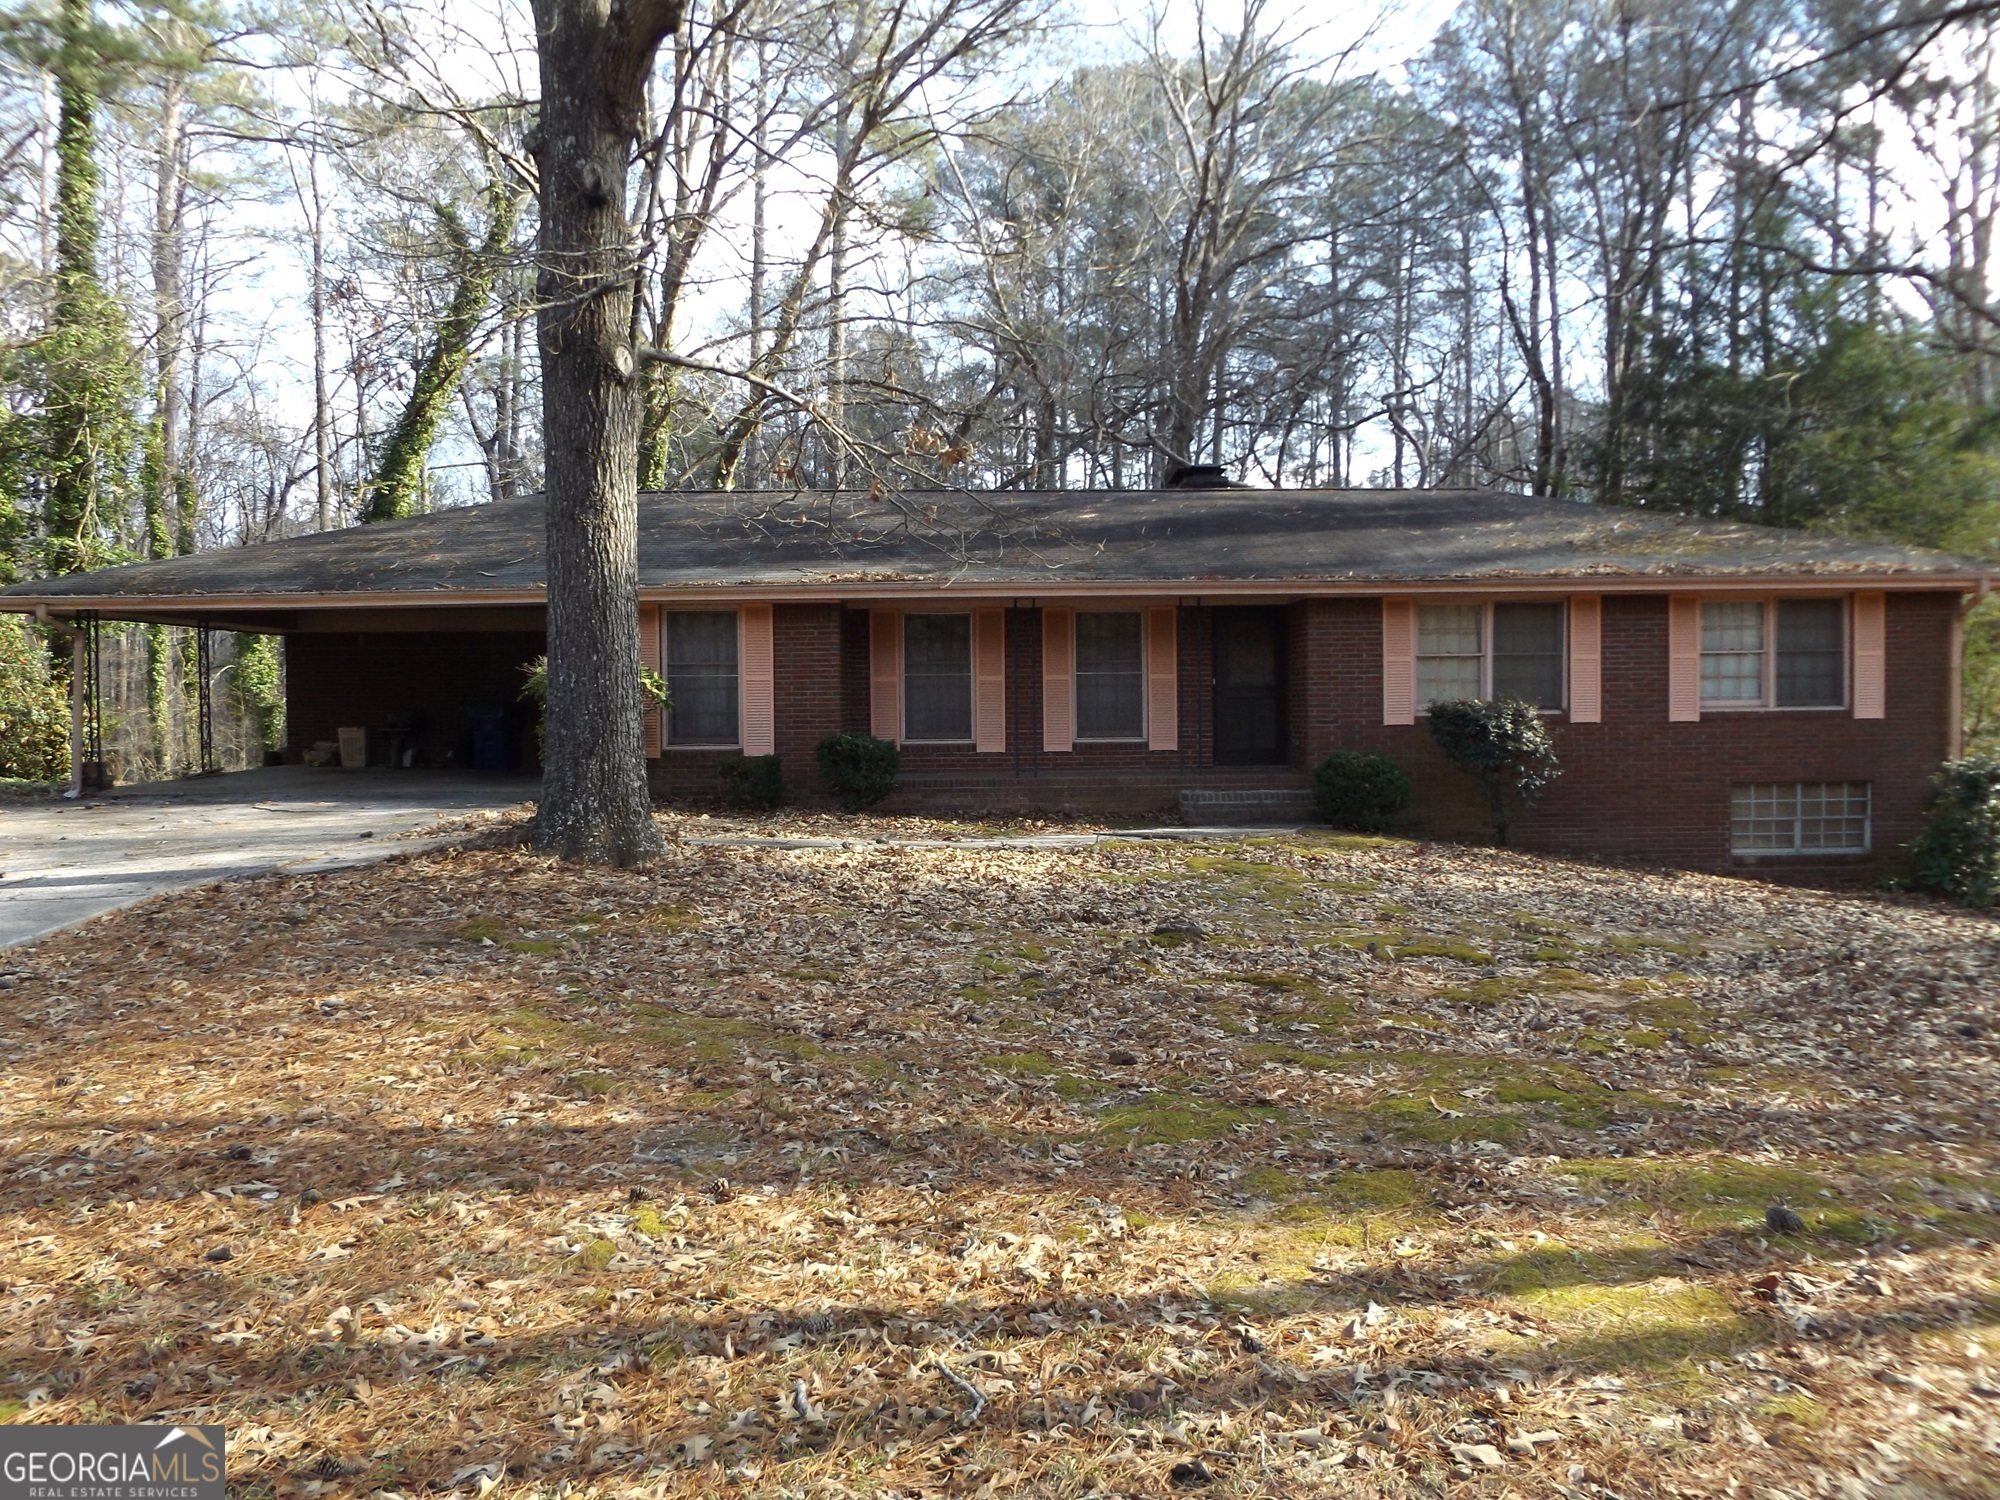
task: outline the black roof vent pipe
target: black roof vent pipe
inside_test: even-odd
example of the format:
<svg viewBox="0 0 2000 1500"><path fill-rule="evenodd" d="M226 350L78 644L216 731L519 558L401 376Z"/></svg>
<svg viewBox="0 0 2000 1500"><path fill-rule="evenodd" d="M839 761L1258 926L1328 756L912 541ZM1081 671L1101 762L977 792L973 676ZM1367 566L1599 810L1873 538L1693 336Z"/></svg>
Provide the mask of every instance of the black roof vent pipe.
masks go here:
<svg viewBox="0 0 2000 1500"><path fill-rule="evenodd" d="M1245 487L1229 478L1224 466L1216 464L1181 463L1171 467L1166 475L1164 488L1175 490L1231 490Z"/></svg>

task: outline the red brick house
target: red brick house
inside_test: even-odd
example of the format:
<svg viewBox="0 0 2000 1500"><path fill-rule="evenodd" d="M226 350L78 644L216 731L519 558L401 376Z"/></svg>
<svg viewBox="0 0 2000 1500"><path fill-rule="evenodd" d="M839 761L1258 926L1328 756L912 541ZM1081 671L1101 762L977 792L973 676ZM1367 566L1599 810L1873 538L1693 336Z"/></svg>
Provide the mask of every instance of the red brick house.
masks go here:
<svg viewBox="0 0 2000 1500"><path fill-rule="evenodd" d="M903 782L887 808L1157 817L1179 806L1199 822L1300 814L1311 767L1333 748L1381 750L1404 764L1419 788L1411 831L1477 837L1482 818L1467 783L1440 759L1421 720L1428 701L1500 693L1538 701L1551 718L1565 776L1515 830L1522 847L1611 854L1700 868L1764 867L1821 879L1877 870L1917 831L1932 770L1957 751L1960 618L1990 575L1962 559L1878 544L1488 492L1173 490L1144 492L648 495L640 503L642 650L672 684L673 707L650 722L647 747L659 796L714 796L720 759L777 753L795 795L817 797L812 747L833 731L869 732L902 745ZM514 705L524 663L543 649L542 507L528 500L25 584L0 592L0 608L283 634L292 752L366 726L378 762L495 766L533 754Z"/></svg>

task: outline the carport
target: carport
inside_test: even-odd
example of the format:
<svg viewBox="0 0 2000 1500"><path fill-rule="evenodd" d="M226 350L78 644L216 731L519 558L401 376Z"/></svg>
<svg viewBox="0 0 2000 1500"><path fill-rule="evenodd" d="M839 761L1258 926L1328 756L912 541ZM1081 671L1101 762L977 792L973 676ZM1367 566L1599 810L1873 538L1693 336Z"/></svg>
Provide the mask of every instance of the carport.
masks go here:
<svg viewBox="0 0 2000 1500"><path fill-rule="evenodd" d="M306 610L286 629L288 760L340 742L343 731L366 730L366 764L404 769L437 768L500 772L531 768L537 761L531 714L519 701L526 666L545 651L544 611L538 607L484 607L457 609Z"/></svg>
<svg viewBox="0 0 2000 1500"><path fill-rule="evenodd" d="M545 652L544 519L539 500L526 500L290 539L283 544L229 549L33 581L5 591L0 608L22 609L73 633L73 783L80 790L89 779L85 766L102 761L98 624L108 620L192 627L201 646L202 770L215 769L208 743L208 641L215 630L281 636L286 646L287 762L317 759L346 739L349 761L392 768L497 772L533 770L537 759L531 714L519 701L526 665Z"/></svg>

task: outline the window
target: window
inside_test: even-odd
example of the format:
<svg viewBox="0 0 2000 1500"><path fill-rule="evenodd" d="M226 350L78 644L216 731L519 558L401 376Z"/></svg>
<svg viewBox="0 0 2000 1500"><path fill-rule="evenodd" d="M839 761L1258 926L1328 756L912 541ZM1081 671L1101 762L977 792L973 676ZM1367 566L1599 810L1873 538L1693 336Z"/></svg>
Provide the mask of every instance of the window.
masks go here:
<svg viewBox="0 0 2000 1500"><path fill-rule="evenodd" d="M1446 700L1487 696L1520 698L1547 710L1563 707L1564 668L1563 607L1559 602L1419 606L1417 613L1417 695L1420 707Z"/></svg>
<svg viewBox="0 0 2000 1500"><path fill-rule="evenodd" d="M1871 784L1845 782L1841 783L1768 783L1736 785L1731 788L1731 849L1736 855L1853 854L1869 852Z"/></svg>
<svg viewBox="0 0 2000 1500"><path fill-rule="evenodd" d="M1420 707L1436 702L1481 696L1483 669L1483 609L1475 605L1421 606L1418 611L1417 694Z"/></svg>
<svg viewBox="0 0 2000 1500"><path fill-rule="evenodd" d="M1079 612L1075 618L1075 658L1076 738L1082 740L1137 740L1145 738L1144 695L1144 663L1141 613L1135 611L1111 613Z"/></svg>
<svg viewBox="0 0 2000 1500"><path fill-rule="evenodd" d="M738 691L738 619L734 611L669 611L666 615L666 676L670 697L666 739L670 745L735 745L739 738Z"/></svg>
<svg viewBox="0 0 2000 1500"><path fill-rule="evenodd" d="M1701 617L1701 694L1704 705L1720 707L1839 707L1844 703L1845 665L1844 610L1839 599L1704 602Z"/></svg>
<svg viewBox="0 0 2000 1500"><path fill-rule="evenodd" d="M1775 702L1779 706L1840 706L1844 698L1844 662L1842 609L1839 599L1777 601L1775 608L1776 624Z"/></svg>
<svg viewBox="0 0 2000 1500"><path fill-rule="evenodd" d="M969 741L972 734L971 615L961 614L911 614L904 616L904 739L910 741Z"/></svg>
<svg viewBox="0 0 2000 1500"><path fill-rule="evenodd" d="M1491 696L1521 699L1544 708L1560 708L1563 703L1563 610L1559 604L1513 603L1492 606L1492 629Z"/></svg>
<svg viewBox="0 0 2000 1500"><path fill-rule="evenodd" d="M1702 610L1701 696L1705 702L1762 702L1766 606L1762 603L1704 603Z"/></svg>

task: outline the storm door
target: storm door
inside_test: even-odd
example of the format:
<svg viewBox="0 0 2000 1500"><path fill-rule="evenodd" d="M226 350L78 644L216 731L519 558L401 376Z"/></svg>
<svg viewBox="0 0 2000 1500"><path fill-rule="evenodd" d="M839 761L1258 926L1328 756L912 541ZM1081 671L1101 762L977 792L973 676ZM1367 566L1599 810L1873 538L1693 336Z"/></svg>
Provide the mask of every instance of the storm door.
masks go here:
<svg viewBox="0 0 2000 1500"><path fill-rule="evenodd" d="M1215 762L1220 765L1277 765L1286 761L1285 642L1285 611L1277 608L1219 608L1214 611L1214 730Z"/></svg>

